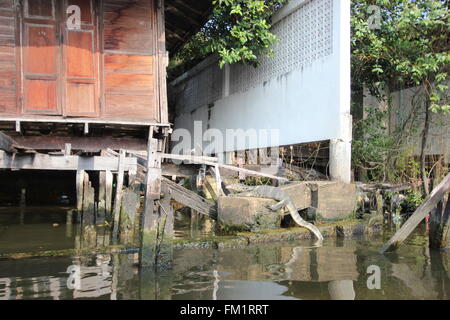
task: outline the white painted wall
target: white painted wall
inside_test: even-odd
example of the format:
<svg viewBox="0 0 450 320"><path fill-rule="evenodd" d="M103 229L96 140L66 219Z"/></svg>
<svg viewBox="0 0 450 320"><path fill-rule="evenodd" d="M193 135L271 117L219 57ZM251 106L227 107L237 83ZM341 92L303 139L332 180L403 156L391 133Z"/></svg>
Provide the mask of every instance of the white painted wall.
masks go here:
<svg viewBox="0 0 450 320"><path fill-rule="evenodd" d="M215 128L220 130L233 129L279 130L279 138L278 145L290 145L325 140L332 140L350 145L351 139L350 90L350 0L291 0L286 8L280 10L274 18L280 25L275 25L274 29L282 41L274 51L293 60L306 57L312 48L302 48L303 41L298 41L290 45L282 38L293 31L282 29L284 19L292 19L292 14L309 6L316 11L309 11L308 15L317 14L320 19L329 18L321 16L319 11L325 6L331 10L331 25L329 29L322 24L323 30L318 30L315 22L302 26L300 21L295 26L301 25L303 34L299 33L302 39L307 39L322 51L309 57L284 74L280 74L268 79L263 79L266 74L276 74L276 66L284 64L281 60L265 58L261 64L261 75L246 77L246 73L256 73L247 67L232 66L222 71L222 98L207 105L183 105L183 98L178 100L175 128L185 128L193 133L194 121L203 120L203 128ZM226 146L224 152L277 146L270 142L259 141L243 145L234 144ZM342 147L338 168L344 168L345 181L350 179L350 148L346 148L342 155ZM314 42L314 37L327 32L332 33L328 40L332 42L331 50L325 52L326 44ZM198 69L181 77L175 84L179 86L188 79L195 82L195 77L199 77ZM233 79L241 79L243 91L233 90ZM245 87L247 78L253 82L250 88ZM254 83L255 77L264 81ZM237 77L236 72L245 73L238 75L245 78ZM195 94L201 94L207 90L201 90Z"/></svg>

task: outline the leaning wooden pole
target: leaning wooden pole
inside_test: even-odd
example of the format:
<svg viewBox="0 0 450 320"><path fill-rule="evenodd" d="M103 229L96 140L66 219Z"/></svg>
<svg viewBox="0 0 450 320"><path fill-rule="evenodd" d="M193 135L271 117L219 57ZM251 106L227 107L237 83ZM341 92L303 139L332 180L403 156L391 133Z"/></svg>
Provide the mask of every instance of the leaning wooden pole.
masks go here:
<svg viewBox="0 0 450 320"><path fill-rule="evenodd" d="M444 198L445 194L449 192L450 188L450 173L444 179L432 192L426 199L424 202L406 222L402 227L384 246L379 252L383 254L387 252L395 251L415 229L419 224L431 211L435 209L440 201Z"/></svg>
<svg viewBox="0 0 450 320"><path fill-rule="evenodd" d="M160 199L161 187L161 161L158 155L158 140L153 137L154 127L150 127L147 154L147 172L145 180L145 192L144 209L142 217L142 231L140 257L140 264L144 267L155 267L157 264L157 256L159 221L159 213L156 207L156 201Z"/></svg>

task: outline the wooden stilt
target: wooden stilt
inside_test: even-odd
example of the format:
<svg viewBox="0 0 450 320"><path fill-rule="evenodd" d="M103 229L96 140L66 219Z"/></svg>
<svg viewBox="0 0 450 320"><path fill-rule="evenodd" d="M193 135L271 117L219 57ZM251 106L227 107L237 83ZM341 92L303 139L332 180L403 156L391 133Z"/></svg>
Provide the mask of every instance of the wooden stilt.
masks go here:
<svg viewBox="0 0 450 320"><path fill-rule="evenodd" d="M95 195L95 191L93 187L92 188L91 183L89 180L89 176L85 171L84 175L83 184L83 204L82 208L83 214L83 225L85 226L90 225L94 225L95 223L95 203L94 199Z"/></svg>
<svg viewBox="0 0 450 320"><path fill-rule="evenodd" d="M83 204L83 184L84 180L85 172L84 170L78 170L76 174L76 184L77 204L77 209L80 214L82 212Z"/></svg>
<svg viewBox="0 0 450 320"><path fill-rule="evenodd" d="M158 140L153 138L153 127L150 128L147 156L147 172L145 184L145 199L144 210L142 220L142 239L140 257L140 265L146 267L153 267L157 266L157 255L158 225L160 218L158 210L155 209L155 200L160 199L161 185L161 161L158 155Z"/></svg>
<svg viewBox="0 0 450 320"><path fill-rule="evenodd" d="M214 168L214 172L216 183L217 195L218 197L223 195L225 194L222 188L222 179L220 174L219 167L217 164Z"/></svg>
<svg viewBox="0 0 450 320"><path fill-rule="evenodd" d="M119 228L120 218L120 212L122 200L124 176L124 166L126 151L121 149L119 157L119 165L117 178L116 191L114 203L113 214L114 219L113 222L113 241L117 241L118 239Z"/></svg>
<svg viewBox="0 0 450 320"><path fill-rule="evenodd" d="M26 203L26 190L25 188L21 188L20 203L20 224L24 224L25 217Z"/></svg>
<svg viewBox="0 0 450 320"><path fill-rule="evenodd" d="M106 218L110 220L112 211L112 204L113 184L113 175L111 171L105 171L105 204Z"/></svg>
<svg viewBox="0 0 450 320"><path fill-rule="evenodd" d="M97 220L97 224L100 224L104 222L106 218L106 173L105 171L101 171L100 173L99 171L99 184L98 201Z"/></svg>
<svg viewBox="0 0 450 320"><path fill-rule="evenodd" d="M249 150L245 153L247 153L247 164L252 165L257 165L258 163L258 150L256 149L252 149L254 150Z"/></svg>
<svg viewBox="0 0 450 320"><path fill-rule="evenodd" d="M136 215L140 205L140 196L139 192L132 187L126 188L123 193L123 197L122 201L120 217L120 228L119 226L120 234L121 244L131 244L134 242L135 220Z"/></svg>
<svg viewBox="0 0 450 320"><path fill-rule="evenodd" d="M450 211L450 200L448 194L438 205L436 209L432 211L430 218L429 225L430 226L429 233L429 245L431 249L439 249L447 247L450 243L449 244Z"/></svg>
<svg viewBox="0 0 450 320"><path fill-rule="evenodd" d="M193 209L191 209L190 224L190 232L191 238L196 238L199 236L200 222L200 216L199 212Z"/></svg>
<svg viewBox="0 0 450 320"><path fill-rule="evenodd" d="M171 192L169 187L164 186L162 190L164 195L164 197L159 203L160 218L158 232L157 259L157 264L158 268L168 269L172 267L173 257L173 247L174 225L174 211L171 202Z"/></svg>
<svg viewBox="0 0 450 320"><path fill-rule="evenodd" d="M67 238L71 238L72 237L73 227L73 210L69 210L67 211L66 220L66 236Z"/></svg>
<svg viewBox="0 0 450 320"><path fill-rule="evenodd" d="M96 248L96 238L95 215L95 190L92 186L89 177L88 173L84 172L83 184L83 188L82 225L82 248Z"/></svg>

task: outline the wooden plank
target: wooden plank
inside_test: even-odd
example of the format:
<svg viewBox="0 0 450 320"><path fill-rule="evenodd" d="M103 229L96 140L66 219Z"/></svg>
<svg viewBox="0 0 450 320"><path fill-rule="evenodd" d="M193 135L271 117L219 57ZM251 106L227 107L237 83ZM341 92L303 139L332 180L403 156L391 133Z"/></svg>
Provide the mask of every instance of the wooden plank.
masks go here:
<svg viewBox="0 0 450 320"><path fill-rule="evenodd" d="M218 162L218 158L217 157L197 156L187 155L183 155L171 154L163 153L162 155L161 153L161 158L175 160L185 161L192 162L201 163L204 161L214 162Z"/></svg>
<svg viewBox="0 0 450 320"><path fill-rule="evenodd" d="M119 165L119 161L117 158L96 156L92 157L70 156L56 156L41 154L15 154L14 157L0 150L0 169L18 169L41 170L52 170L75 171L81 170L90 171L105 171L107 170L117 172ZM124 160L124 171L137 170L137 159L129 157Z"/></svg>
<svg viewBox="0 0 450 320"><path fill-rule="evenodd" d="M189 161L193 163L199 164L203 164L214 167L218 166L221 168L229 170L234 171L252 176L257 176L264 177L280 181L281 182L290 182L287 178L280 177L265 173L261 172L258 172L250 170L229 165L222 164L218 164L208 160L205 160L205 157L200 157L185 155L180 155L162 154L161 157L182 160ZM140 157L145 158L145 156L140 155Z"/></svg>
<svg viewBox="0 0 450 320"><path fill-rule="evenodd" d="M438 204L443 198L445 194L449 192L450 188L450 173L444 179L432 192L426 199L424 202L405 223L401 228L384 246L380 251L381 254L388 252L395 251L403 242L414 230L418 225Z"/></svg>
<svg viewBox="0 0 450 320"><path fill-rule="evenodd" d="M160 153L160 158L163 159L179 160L180 161L194 162L198 163L203 161L218 162L218 158L216 157L199 156L187 155L170 154L164 153ZM137 156L142 159L146 161L146 157L147 153L142 151L133 151L128 153Z"/></svg>
<svg viewBox="0 0 450 320"><path fill-rule="evenodd" d="M162 183L170 189L171 195L174 200L202 214L210 217L216 220L217 214L216 205L200 196L196 193L183 187L172 181L164 177L162 179Z"/></svg>
<svg viewBox="0 0 450 320"><path fill-rule="evenodd" d="M168 123L157 123L150 121L133 120L101 119L86 119L66 118L62 118L42 116L33 116L27 115L19 116L8 115L0 117L0 122L14 122L18 120L22 122L49 123L81 124L80 123L84 124L86 123L90 124L119 125L142 126L147 127L151 126L160 127L169 127L172 125Z"/></svg>
<svg viewBox="0 0 450 320"><path fill-rule="evenodd" d="M16 143L12 138L2 132L0 132L0 150L2 150L8 152L15 152L16 150L14 146Z"/></svg>

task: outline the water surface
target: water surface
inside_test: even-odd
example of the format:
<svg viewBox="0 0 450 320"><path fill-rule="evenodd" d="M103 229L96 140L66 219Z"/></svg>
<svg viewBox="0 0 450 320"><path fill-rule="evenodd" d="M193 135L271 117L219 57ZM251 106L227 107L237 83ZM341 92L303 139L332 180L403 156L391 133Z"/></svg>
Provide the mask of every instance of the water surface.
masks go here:
<svg viewBox="0 0 450 320"><path fill-rule="evenodd" d="M136 265L138 258L137 254L104 254L80 256L35 258L15 260L0 260L0 299L185 299L229 299L234 300L257 299L390 299L450 299L450 287L449 250L429 251L423 229L419 230L397 253L384 256L378 254L378 250L391 234L392 230L382 235L368 239L363 237L348 239L326 240L323 247L315 248L310 241L303 241L254 246L237 249L175 249L173 270L156 274L149 270L140 270ZM0 210L0 252L5 253L35 250L51 250L73 248L76 237L72 228L65 224L67 218L63 209L43 210L28 208L23 219L9 210ZM187 221L179 217L177 237L201 236L206 231L197 231L192 235ZM370 277L374 268L380 270L380 288L371 288L374 283Z"/></svg>

